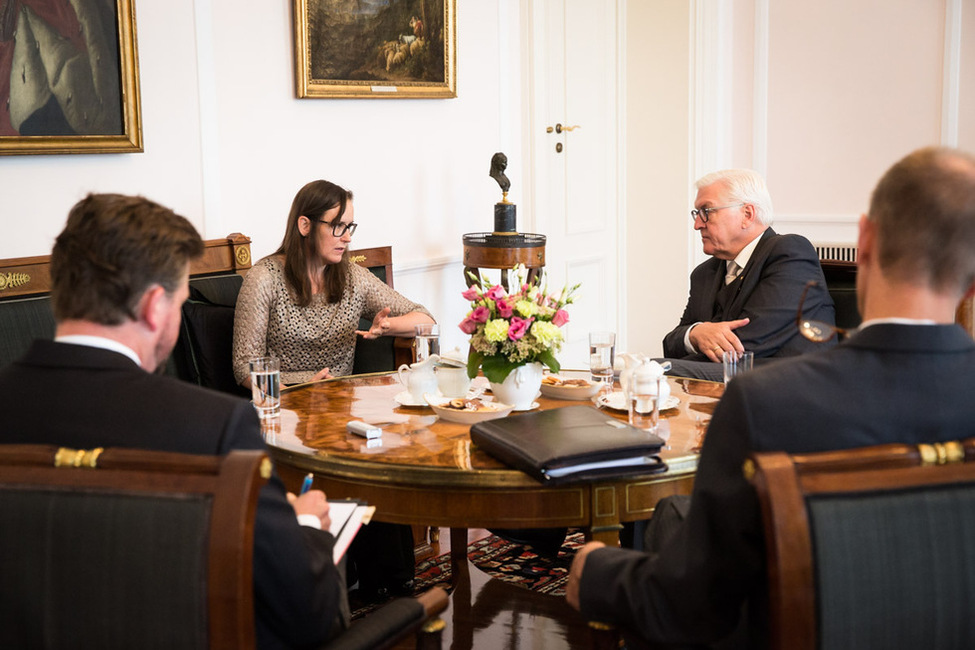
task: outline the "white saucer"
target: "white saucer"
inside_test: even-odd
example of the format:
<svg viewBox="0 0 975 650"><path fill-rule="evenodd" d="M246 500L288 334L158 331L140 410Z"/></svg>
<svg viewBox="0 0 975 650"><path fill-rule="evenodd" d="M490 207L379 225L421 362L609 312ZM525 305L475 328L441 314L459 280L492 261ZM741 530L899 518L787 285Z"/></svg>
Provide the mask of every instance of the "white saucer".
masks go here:
<svg viewBox="0 0 975 650"><path fill-rule="evenodd" d="M528 408L522 409L518 409L516 408L512 410L516 411L520 411L521 412L533 410L538 408L539 406L539 402L535 401Z"/></svg>
<svg viewBox="0 0 975 650"><path fill-rule="evenodd" d="M394 400L402 407L424 408L428 408L431 406L424 400L418 401L413 398L409 391L404 390L394 396Z"/></svg>

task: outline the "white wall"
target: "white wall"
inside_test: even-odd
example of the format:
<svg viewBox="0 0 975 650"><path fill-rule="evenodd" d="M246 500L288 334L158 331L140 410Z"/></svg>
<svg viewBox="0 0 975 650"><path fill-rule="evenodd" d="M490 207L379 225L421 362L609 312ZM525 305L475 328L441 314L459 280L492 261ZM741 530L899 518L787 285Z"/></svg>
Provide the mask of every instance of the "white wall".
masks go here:
<svg viewBox="0 0 975 650"><path fill-rule="evenodd" d="M700 245L692 236L688 214L690 195L690 79L691 19L690 4L685 0L660 0L651 3L632 1L627 6L626 138L627 195L626 254L628 262L625 303L627 312L628 351L660 355L663 335L675 325L686 302L690 248Z"/></svg>
<svg viewBox="0 0 975 650"><path fill-rule="evenodd" d="M815 242L856 242L856 218L867 209L869 194L881 174L899 158L917 147L941 144L975 150L975 0L823 0L813 3L775 2L771 0L733 0L735 33L733 87L734 143L730 165L755 166L766 173L775 206L777 231L802 233Z"/></svg>
<svg viewBox="0 0 975 650"><path fill-rule="evenodd" d="M272 251L281 241L286 215L295 192L307 181L325 177L351 189L356 194L357 247L393 244L396 288L425 305L444 323L446 343L460 344L465 337L454 326L463 316L461 234L490 228L498 186L488 175L492 154L504 150L515 156L507 171L514 188L520 187L520 131L510 129L519 123L518 15L494 0L458 0L457 99L378 100L295 99L291 2L253 3L244 12L236 0L136 0L136 11L145 148L144 154L69 156L21 156L0 158L0 258L47 254L70 206L90 190L140 193L173 207L194 222L207 239L238 231L251 237L255 259ZM501 50L510 33L515 34L514 53ZM503 40L499 20L506 20Z"/></svg>
<svg viewBox="0 0 975 650"><path fill-rule="evenodd" d="M687 272L704 258L687 214L693 199L692 183L699 174L725 167L752 167L766 174L775 207L777 232L801 232L815 243L855 243L857 217L867 208L870 192L885 168L918 146L945 144L975 151L975 0L819 0L813 3L772 0L632 0L628 1L627 74L628 275L630 279L628 326L633 349L658 354L662 337L676 322L687 299Z"/></svg>
<svg viewBox="0 0 975 650"><path fill-rule="evenodd" d="M530 160L522 125L527 123L524 53L531 50L521 23L530 0L457 0L458 98L434 100L339 100L294 98L291 1L251 3L244 12L234 0L135 0L145 153L0 157L0 258L47 254L70 206L90 190L142 193L187 215L209 239L237 231L252 237L255 256L267 255L281 240L284 219L295 191L308 180L328 177L356 193L357 246L394 245L396 288L429 307L444 325L446 345L464 345L464 338L454 325L462 317L461 235L490 228L497 187L487 174L492 153L507 151L515 203L531 194L521 181ZM820 0L812 4L763 0L627 0L624 64L626 85L627 325L630 349L658 354L662 336L675 323L685 303L689 270L700 257L700 244L687 215L693 197L692 182L703 167L753 166L767 172L781 232L800 232L817 241L853 241L855 216L866 207L869 191L884 168L914 147L942 142L975 150L975 0Z"/></svg>

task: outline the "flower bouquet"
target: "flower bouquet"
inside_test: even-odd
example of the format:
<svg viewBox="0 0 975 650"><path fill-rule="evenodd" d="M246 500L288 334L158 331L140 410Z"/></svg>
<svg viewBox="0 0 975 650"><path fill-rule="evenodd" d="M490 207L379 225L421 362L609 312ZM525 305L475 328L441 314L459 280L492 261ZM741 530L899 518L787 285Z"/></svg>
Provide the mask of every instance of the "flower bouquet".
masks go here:
<svg viewBox="0 0 975 650"><path fill-rule="evenodd" d="M485 290L480 278L474 274L469 274L473 284L461 295L471 302L471 310L458 327L470 336L471 351L468 358L468 375L473 379L481 368L488 381L498 384L503 382L512 370L524 365L539 362L557 373L561 367L555 355L561 347L564 337L561 329L570 319L564 307L573 302L579 284L551 293L539 286L541 278L537 278L531 283L525 282L525 266L519 266L514 269L517 291L509 294L500 284Z"/></svg>

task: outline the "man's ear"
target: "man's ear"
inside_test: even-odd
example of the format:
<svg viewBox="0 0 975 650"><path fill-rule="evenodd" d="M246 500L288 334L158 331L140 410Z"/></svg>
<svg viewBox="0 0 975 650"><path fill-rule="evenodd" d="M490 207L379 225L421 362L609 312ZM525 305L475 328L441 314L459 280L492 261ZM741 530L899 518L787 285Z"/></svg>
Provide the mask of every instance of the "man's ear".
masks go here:
<svg viewBox="0 0 975 650"><path fill-rule="evenodd" d="M757 221L757 214L754 205L746 203L742 207L743 218L741 227L744 230L750 229Z"/></svg>
<svg viewBox="0 0 975 650"><path fill-rule="evenodd" d="M858 232L857 255L858 263L865 264L873 254L876 246L876 224L869 218L867 214L862 214L859 221Z"/></svg>
<svg viewBox="0 0 975 650"><path fill-rule="evenodd" d="M161 285L154 284L145 291L139 303L137 315L142 323L151 331L159 331L165 326L172 297L166 291Z"/></svg>
<svg viewBox="0 0 975 650"><path fill-rule="evenodd" d="M298 217L297 225L298 225L299 232L303 237L307 237L310 233L312 224L310 219L303 215Z"/></svg>

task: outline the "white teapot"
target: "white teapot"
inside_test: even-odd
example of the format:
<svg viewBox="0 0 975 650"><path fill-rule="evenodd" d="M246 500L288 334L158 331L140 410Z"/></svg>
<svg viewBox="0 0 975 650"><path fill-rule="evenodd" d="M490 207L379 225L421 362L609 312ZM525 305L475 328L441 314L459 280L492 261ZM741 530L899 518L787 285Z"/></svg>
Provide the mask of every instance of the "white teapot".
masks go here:
<svg viewBox="0 0 975 650"><path fill-rule="evenodd" d="M670 362L659 363L640 353L620 355L626 363L626 367L620 374L620 383L625 396L629 399L631 391L638 386L640 394L657 394L657 386L660 390L659 401L663 402L670 394L669 383L665 380L658 382L671 367Z"/></svg>
<svg viewBox="0 0 975 650"><path fill-rule="evenodd" d="M398 368L398 375L401 382L407 389L415 403L425 404L424 393L437 394L438 382L434 369L439 359L439 355L433 354L426 359L411 365L403 364Z"/></svg>

